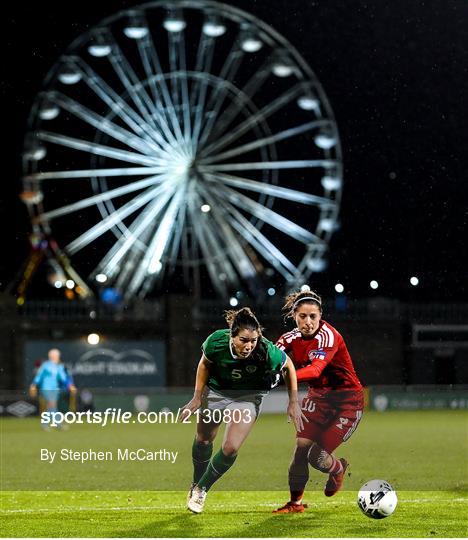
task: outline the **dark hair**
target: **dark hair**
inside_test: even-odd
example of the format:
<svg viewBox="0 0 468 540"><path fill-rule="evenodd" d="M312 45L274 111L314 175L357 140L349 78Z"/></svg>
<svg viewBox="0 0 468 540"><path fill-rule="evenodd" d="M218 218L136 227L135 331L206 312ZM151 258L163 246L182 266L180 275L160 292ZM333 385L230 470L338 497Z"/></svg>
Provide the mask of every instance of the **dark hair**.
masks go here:
<svg viewBox="0 0 468 540"><path fill-rule="evenodd" d="M257 331L261 337L263 329L252 310L247 307L245 307L238 310L228 310L224 312L224 316L230 328L231 336L235 337L241 329L247 329Z"/></svg>
<svg viewBox="0 0 468 540"><path fill-rule="evenodd" d="M318 306L321 314L322 312L322 301L320 296L315 292L310 290L308 291L300 291L289 294L285 299L285 303L282 309L286 312L285 315L286 318L294 318L295 312L299 305L303 303L310 303Z"/></svg>

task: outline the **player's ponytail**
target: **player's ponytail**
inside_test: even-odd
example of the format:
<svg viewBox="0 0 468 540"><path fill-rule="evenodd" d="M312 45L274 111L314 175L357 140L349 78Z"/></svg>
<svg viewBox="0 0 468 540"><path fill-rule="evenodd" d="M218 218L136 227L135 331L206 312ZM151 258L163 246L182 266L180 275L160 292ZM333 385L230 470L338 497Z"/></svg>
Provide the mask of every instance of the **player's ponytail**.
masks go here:
<svg viewBox="0 0 468 540"><path fill-rule="evenodd" d="M241 329L246 329L256 331L261 335L263 329L252 310L247 307L245 307L238 310L229 310L225 311L224 315L231 331L231 336L235 337Z"/></svg>
<svg viewBox="0 0 468 540"><path fill-rule="evenodd" d="M320 296L315 292L310 290L308 291L300 291L292 293L286 297L284 307L283 305L283 310L285 313L285 318L294 318L295 313L298 307L304 303L309 303L317 306L322 314L322 301Z"/></svg>

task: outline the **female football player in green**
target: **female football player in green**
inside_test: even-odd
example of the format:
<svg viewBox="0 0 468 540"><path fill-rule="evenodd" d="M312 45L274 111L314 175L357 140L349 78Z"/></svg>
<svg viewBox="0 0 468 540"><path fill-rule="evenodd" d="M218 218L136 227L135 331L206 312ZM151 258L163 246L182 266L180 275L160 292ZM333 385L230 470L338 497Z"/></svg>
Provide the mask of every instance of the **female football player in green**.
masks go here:
<svg viewBox="0 0 468 540"><path fill-rule="evenodd" d="M262 328L254 314L249 308L243 308L237 311L227 311L225 317L230 328L216 331L208 337L202 346L202 356L198 366L193 399L181 410L184 419L194 413L197 417L197 430L192 449L192 459L194 468L193 481L187 499L188 509L195 513L202 512L207 492L211 487L235 462L239 449L249 434L258 415L263 397L279 382L282 372L289 394L288 415L298 429L303 429L303 415L298 402L296 373L292 362L285 353L268 340L262 336ZM227 424L221 449L212 457L213 442L222 423Z"/></svg>

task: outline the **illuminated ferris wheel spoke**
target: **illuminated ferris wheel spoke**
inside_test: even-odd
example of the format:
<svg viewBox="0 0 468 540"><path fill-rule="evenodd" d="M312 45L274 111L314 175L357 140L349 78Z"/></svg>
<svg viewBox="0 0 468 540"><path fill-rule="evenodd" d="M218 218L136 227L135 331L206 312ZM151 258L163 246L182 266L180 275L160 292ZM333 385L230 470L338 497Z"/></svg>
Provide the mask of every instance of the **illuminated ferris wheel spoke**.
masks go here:
<svg viewBox="0 0 468 540"><path fill-rule="evenodd" d="M239 50L236 42L234 42L218 77L218 79L223 81L222 86L212 90L206 108L210 113L208 120L202 131L203 121L206 118L200 114L196 132L194 129L193 137L196 142L197 147L201 146L205 138L205 134L209 132L218 115L227 95L229 86L227 83L232 83L235 76L239 68L243 58L243 51ZM202 83L206 91L207 87L204 79Z"/></svg>
<svg viewBox="0 0 468 540"><path fill-rule="evenodd" d="M179 141L182 137L180 126L175 111L175 105L172 100L167 83L164 77L157 78L158 74L164 73L157 52L149 32L146 37L138 42L138 46L141 60L143 65L153 92L153 96L158 106L160 107L168 121L172 126L172 130L179 135ZM163 101L161 101L159 95L161 93ZM181 154L180 148L176 153Z"/></svg>
<svg viewBox="0 0 468 540"><path fill-rule="evenodd" d="M208 36L201 30L198 47L196 63L194 71L197 73L205 73L207 74L211 72L211 68L213 57L215 42L214 38ZM189 106L190 110L193 110L197 97L197 92L201 79L197 78L194 82L190 97Z"/></svg>
<svg viewBox="0 0 468 540"><path fill-rule="evenodd" d="M182 110L183 120L183 135L186 148L191 147L191 111L189 106L190 94L188 81L185 39L179 39L179 46L180 70L182 76L181 85L181 101L180 106Z"/></svg>
<svg viewBox="0 0 468 540"><path fill-rule="evenodd" d="M222 101L215 109L215 114L212 115L201 139L201 144L204 144L209 138L216 140L219 134L224 133L229 125L233 120L243 109L247 103L268 77L270 70L265 66L264 66L256 72L251 79L242 89L242 96L227 108L218 119L218 117L221 107ZM216 126L213 130L212 128L216 120L217 122ZM225 95L221 98L224 99Z"/></svg>
<svg viewBox="0 0 468 540"><path fill-rule="evenodd" d="M92 111L78 102L63 94L56 92L51 99L53 103L73 114L78 118L98 130L146 155L153 155L159 153L159 149L154 145L149 145L146 141L114 123L102 116Z"/></svg>
<svg viewBox="0 0 468 540"><path fill-rule="evenodd" d="M198 239L198 246L207 262L207 268L213 284L220 294L227 294L228 290L228 284L238 285L238 280L237 275L230 261L225 255L225 245L222 239L217 238L217 232L213 227L207 226L205 219L204 221L195 207L195 202L193 199L188 202L188 209L194 231ZM220 279L221 274L225 276L225 279ZM201 201L197 200L198 204Z"/></svg>
<svg viewBox="0 0 468 540"><path fill-rule="evenodd" d="M204 198L211 206L213 215L215 222L213 225L217 228L226 242L226 250L230 257L233 264L238 267L238 272L242 278L246 279L253 278L256 272L253 264L239 241L238 237L234 233L229 223L225 220L225 216L219 211L219 202L211 195L210 191L205 189L201 183L197 189Z"/></svg>
<svg viewBox="0 0 468 540"><path fill-rule="evenodd" d="M167 32L168 39L169 57L169 65L171 73L176 74L181 72L180 67L178 64L179 57L178 50L182 39L181 34L184 32ZM181 100L179 92L179 81L178 77L171 77L170 82L172 103L173 103L178 125L180 126L180 114ZM179 128L180 136L180 140L184 136Z"/></svg>
<svg viewBox="0 0 468 540"><path fill-rule="evenodd" d="M240 163L219 164L207 165L200 165L200 171L203 172L232 171L253 170L271 170L292 169L315 168L319 167L326 168L333 167L337 163L332 160L288 160L286 161L280 161Z"/></svg>
<svg viewBox="0 0 468 540"><path fill-rule="evenodd" d="M74 240L65 247L70 254L74 254L102 235L115 225L149 202L154 197L167 190L167 186L163 185L158 187L147 190L144 194L139 195L124 205Z"/></svg>
<svg viewBox="0 0 468 540"><path fill-rule="evenodd" d="M170 199L174 194L174 190L162 194L156 199L149 204L127 229L125 234L121 237L101 261L95 273L102 273L111 277L115 274L122 259L128 255L132 259L136 260L138 256L146 252L147 247L142 241L142 237L151 237L151 231L154 227L157 219L168 203ZM144 244L138 247L138 255L134 248L135 244ZM129 252L134 251L134 253Z"/></svg>
<svg viewBox="0 0 468 540"><path fill-rule="evenodd" d="M154 116L158 114L156 108L147 94L145 89L140 85L140 81L129 63L115 41L113 41L111 47L113 53L107 56L122 85L130 97L139 113L142 118L152 121L152 127L156 127L159 125L154 122ZM137 92L135 88L138 84L140 90Z"/></svg>
<svg viewBox="0 0 468 540"><path fill-rule="evenodd" d="M151 166L156 165L162 160L145 156L127 151L121 150L100 144L50 132L39 131L37 134L38 139L47 142L68 147L77 150L100 156L105 156L122 161L126 161L131 163Z"/></svg>
<svg viewBox="0 0 468 540"><path fill-rule="evenodd" d="M81 60L77 63L84 76L84 80L88 85L112 110L116 114L132 129L147 142L153 142L159 150L163 150L168 154L175 153L180 154L177 148L172 147L162 136L159 130L153 129L146 120L142 117L123 99L99 76L84 62Z"/></svg>
<svg viewBox="0 0 468 540"><path fill-rule="evenodd" d="M217 120L222 106L227 96L229 85L225 83L232 83L237 72L240 66L244 56L243 51L240 51L235 41L219 75L219 79L225 81L221 88L213 89L206 109L211 111L201 132L202 123L195 137L198 146L202 147L212 130L213 126Z"/></svg>
<svg viewBox="0 0 468 540"><path fill-rule="evenodd" d="M237 139L254 126L261 120L264 120L285 106L298 96L300 89L301 88L297 85L286 92L254 114L250 115L242 122L236 126L225 135L209 145L203 147L200 152L201 157L213 153L213 151L218 150Z"/></svg>
<svg viewBox="0 0 468 540"><path fill-rule="evenodd" d="M200 94L202 87L205 83L205 78L210 72L213 58L215 41L212 37L208 37L204 32L201 32L197 55L197 61L195 69L195 73L203 75L195 78L192 84L188 106L190 113L193 118L191 134L192 148L193 156L198 152L198 140L194 135L195 129L199 132L201 125L201 111L199 105Z"/></svg>
<svg viewBox="0 0 468 540"><path fill-rule="evenodd" d="M184 197L184 190L179 190L173 197L166 210L155 232L145 255L137 267L127 288L126 294L131 296L139 290L145 278L151 280L161 271L162 267L161 259L165 253L170 237L173 223L179 207Z"/></svg>
<svg viewBox="0 0 468 540"><path fill-rule="evenodd" d="M327 125L328 121L317 121L309 122L283 131L270 136L259 139L234 148L220 154L214 154L211 158L206 158L201 161L202 164L208 164L222 160L231 157L250 152L255 149L275 143L301 134L316 129L321 126Z"/></svg>
<svg viewBox="0 0 468 540"><path fill-rule="evenodd" d="M54 236L77 268L94 269L88 276L98 286L117 288L126 302L154 291L163 292L183 279L187 290L202 291L208 277L217 293L230 296L239 291L251 291L303 284L312 273L324 270L328 243L337 227L342 189L342 168L340 142L332 111L317 77L294 47L267 24L236 8L210 0L158 0L114 14L77 38L64 52L48 74L32 108L24 145L22 198L28 209L35 233Z"/></svg>
<svg viewBox="0 0 468 540"><path fill-rule="evenodd" d="M293 238L306 244L319 241L319 238L305 229L274 211L252 200L246 196L229 188L225 187L223 191L225 197L235 206L245 211L274 227ZM216 191L219 195L219 188L215 188Z"/></svg>
<svg viewBox="0 0 468 540"><path fill-rule="evenodd" d="M103 193L82 199L76 202L41 214L40 219L42 221L52 220L60 216L69 214L89 207L101 202L122 196L142 189L149 186L164 182L167 179L165 175L157 175L117 188L112 189Z"/></svg>
<svg viewBox="0 0 468 540"><path fill-rule="evenodd" d="M224 199L218 197L221 207L225 208L227 214L227 218L235 230L255 249L281 274L288 280L298 271L292 263L282 252L257 229L253 226L251 222L247 219L231 204Z"/></svg>
<svg viewBox="0 0 468 540"><path fill-rule="evenodd" d="M177 140L173 135L168 125L165 120L159 112L152 100L148 95L145 89L141 84L139 79L129 63L114 41L113 49L117 54L108 55L114 69L121 81L143 118L147 118L151 120L153 128L164 136L168 144L181 143L180 139ZM138 93L134 88L138 86Z"/></svg>
<svg viewBox="0 0 468 540"><path fill-rule="evenodd" d="M218 181L229 186L276 197L291 201L299 202L304 204L320 206L334 206L333 202L326 198L304 192L299 191L274 185L267 184L250 179L221 173L215 175L207 173L205 177L211 180Z"/></svg>
<svg viewBox="0 0 468 540"><path fill-rule="evenodd" d="M30 174L23 177L24 180L29 181L38 181L52 179L67 179L80 178L103 177L124 177L157 174L161 174L167 172L168 167L158 166L153 167L134 167L120 168L98 169L75 170L63 171L47 171Z"/></svg>

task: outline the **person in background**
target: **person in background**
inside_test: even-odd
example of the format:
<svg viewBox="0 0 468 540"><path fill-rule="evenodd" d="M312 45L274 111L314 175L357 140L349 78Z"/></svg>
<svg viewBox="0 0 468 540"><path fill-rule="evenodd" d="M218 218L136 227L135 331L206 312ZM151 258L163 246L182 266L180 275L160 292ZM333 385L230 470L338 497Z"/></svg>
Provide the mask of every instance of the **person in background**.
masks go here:
<svg viewBox="0 0 468 540"><path fill-rule="evenodd" d="M29 389L29 393L32 398L39 396L44 399L46 411L51 412L57 411L57 405L61 389L64 387L72 394L76 394L76 388L66 371L64 365L60 362L61 354L59 349L53 348L48 351L48 359L42 363L34 377Z"/></svg>

